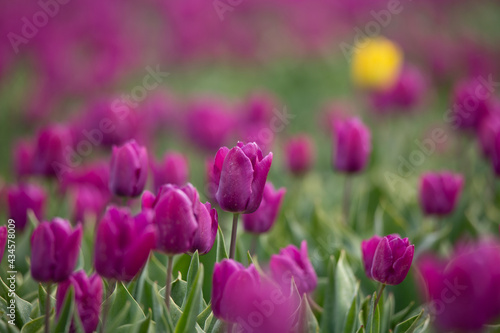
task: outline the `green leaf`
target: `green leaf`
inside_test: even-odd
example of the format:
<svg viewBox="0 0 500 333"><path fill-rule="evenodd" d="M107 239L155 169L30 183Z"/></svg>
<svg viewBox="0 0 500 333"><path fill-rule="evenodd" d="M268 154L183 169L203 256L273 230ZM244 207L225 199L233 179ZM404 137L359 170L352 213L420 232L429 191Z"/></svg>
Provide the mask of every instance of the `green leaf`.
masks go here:
<svg viewBox="0 0 500 333"><path fill-rule="evenodd" d="M418 320L420 319L424 311L425 310L421 310L420 313L410 318L405 321L398 324L395 328L395 333L409 333L413 332L417 325Z"/></svg>
<svg viewBox="0 0 500 333"><path fill-rule="evenodd" d="M368 317L366 325L366 332L369 333L379 333L380 331L380 308L381 308L378 304L376 308L375 307L375 302L377 297L377 293L375 291L371 299L370 303L370 307L368 315Z"/></svg>
<svg viewBox="0 0 500 333"><path fill-rule="evenodd" d="M400 323L410 312L413 307L414 303L415 302L410 302L407 307L399 311L399 312L392 316L391 321L391 326L393 327Z"/></svg>
<svg viewBox="0 0 500 333"><path fill-rule="evenodd" d="M67 292L61 311L58 316L57 323L53 330L54 333L68 333L70 329L72 320L73 318L75 302L74 301L74 290L71 285Z"/></svg>
<svg viewBox="0 0 500 333"><path fill-rule="evenodd" d="M121 281L116 284L116 289L110 297L106 302L109 302L111 305L108 315L108 321L111 327L115 327L120 326L120 324L135 322L144 319L145 315L140 306L127 289ZM125 322L118 322L117 319L123 317L118 315L122 313L123 307L128 303L130 307L123 320ZM107 330L108 328L108 324L106 324Z"/></svg>
<svg viewBox="0 0 500 333"><path fill-rule="evenodd" d="M331 256L329 262L327 272L328 281L327 281L325 301L323 305L323 313L321 323L321 327L323 332L335 332L335 318L334 314L335 308L335 270L336 264L335 260L333 256Z"/></svg>
<svg viewBox="0 0 500 333"><path fill-rule="evenodd" d="M306 333L316 333L320 331L318 322L311 309L306 295L304 295L301 300L299 311L300 311L299 332Z"/></svg>
<svg viewBox="0 0 500 333"><path fill-rule="evenodd" d="M346 316L344 328L343 332L346 333L352 333L356 330L357 316L358 310L357 306L359 287L359 280L356 284L354 295L352 299L351 305L348 312Z"/></svg>
<svg viewBox="0 0 500 333"><path fill-rule="evenodd" d="M9 288L0 277L0 297L7 301L7 306L11 305L12 296L14 296L13 299L15 302L15 323L18 328L21 328L32 319L30 317L32 307L31 303L26 301L13 292L11 292Z"/></svg>
<svg viewBox="0 0 500 333"><path fill-rule="evenodd" d="M195 251L195 252L192 256L188 271L187 278L187 290L191 290L193 288L193 284L198 272L200 264L198 251ZM184 298L184 299L181 305L182 310L184 311L188 296L188 294L186 291ZM200 293L202 292L200 288ZM203 298L202 296L201 299Z"/></svg>
<svg viewBox="0 0 500 333"><path fill-rule="evenodd" d="M36 333L41 332L42 328L44 327L45 317L46 316L40 316L27 323L27 324L22 327L21 332L22 333Z"/></svg>
<svg viewBox="0 0 500 333"><path fill-rule="evenodd" d="M211 306L210 304L198 315L196 320L199 326L204 327L208 317L209 317L212 312Z"/></svg>
<svg viewBox="0 0 500 333"><path fill-rule="evenodd" d="M224 238L221 230L219 225L218 231L211 250L207 254L200 256L200 263L204 265L205 269L204 279L203 284L203 293L205 302L210 302L211 293L212 287L212 279L215 263L227 258L227 252L225 247Z"/></svg>
<svg viewBox="0 0 500 333"><path fill-rule="evenodd" d="M393 293L389 293L388 296L383 305L383 314L381 320L381 332L388 332L391 327L391 319L394 314L395 302Z"/></svg>
<svg viewBox="0 0 500 333"><path fill-rule="evenodd" d="M165 300L160 294L157 283L153 283L153 319L157 326L156 328L158 332L164 332L171 333L174 331L172 319L169 312L168 312L166 307Z"/></svg>
<svg viewBox="0 0 500 333"><path fill-rule="evenodd" d="M334 313L333 311L334 322L335 332L339 332L343 331L348 313L351 307L353 298L356 297L357 292L356 287L357 284L353 273L345 258L345 251L342 251L336 266L334 284ZM339 318L343 318L340 321Z"/></svg>
<svg viewBox="0 0 500 333"><path fill-rule="evenodd" d="M147 317L140 321L136 323L128 324L121 326L117 328L116 332L121 333L148 333L151 325L151 320L152 316L151 309L148 313Z"/></svg>
<svg viewBox="0 0 500 333"><path fill-rule="evenodd" d="M177 324L175 329L175 333L191 333L195 331L196 323L196 318L200 312L201 298L201 292L203 277L203 265L201 265L192 283L192 287L189 291L189 295L187 299L186 304L184 311Z"/></svg>

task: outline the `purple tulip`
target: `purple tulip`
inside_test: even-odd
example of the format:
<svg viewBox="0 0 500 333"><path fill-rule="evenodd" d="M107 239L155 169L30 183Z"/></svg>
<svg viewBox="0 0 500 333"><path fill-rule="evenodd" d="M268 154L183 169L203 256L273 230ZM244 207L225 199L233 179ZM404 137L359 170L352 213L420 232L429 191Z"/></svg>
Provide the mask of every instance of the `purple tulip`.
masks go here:
<svg viewBox="0 0 500 333"><path fill-rule="evenodd" d="M282 332L289 332L295 320L294 316L300 302L298 295L293 295L284 294L280 287L264 276L260 276L255 267L251 265L247 268L232 259L225 259L215 264L212 285L212 309L215 316L220 319L236 324L237 328L243 331L252 331L265 333Z"/></svg>
<svg viewBox="0 0 500 333"><path fill-rule="evenodd" d="M371 150L371 141L369 129L357 118L351 118L343 120L338 120L335 124L334 138L335 152L333 163L334 167L337 171L349 173L357 173L364 169L368 161Z"/></svg>
<svg viewBox="0 0 500 333"><path fill-rule="evenodd" d="M286 291L291 290L292 277L300 294L309 293L315 289L317 285L317 276L308 256L307 242L304 240L301 244L300 251L297 247L290 245L280 251L279 255L271 255L270 267L274 280Z"/></svg>
<svg viewBox="0 0 500 333"><path fill-rule="evenodd" d="M285 147L285 156L287 169L293 174L297 176L303 175L309 171L312 167L314 163L315 157L315 149L314 144L312 140L309 136L305 135L300 135L289 140Z"/></svg>
<svg viewBox="0 0 500 333"><path fill-rule="evenodd" d="M435 324L440 332L481 332L486 324L493 324L495 319L500 316L500 265L500 244L496 241L483 239L473 244L462 244L456 247L449 259L442 260L429 255L422 257L417 263L418 270L422 278L420 286L423 294L427 295L429 303L429 310L435 317Z"/></svg>
<svg viewBox="0 0 500 333"><path fill-rule="evenodd" d="M375 236L368 240L362 241L361 246L362 255L366 274L369 278L384 284L395 285L399 284L404 280L407 275L412 263L414 252L414 245L410 245L408 238L401 239L397 233L383 237Z"/></svg>
<svg viewBox="0 0 500 333"><path fill-rule="evenodd" d="M115 195L129 197L136 197L140 195L144 189L147 178L148 168L148 157L146 148L138 145L135 140L132 140L119 147L113 146L110 170L110 189Z"/></svg>
<svg viewBox="0 0 500 333"><path fill-rule="evenodd" d="M486 157L491 157L495 148L495 139L497 135L500 131L500 112L494 112L484 118L479 128L478 135L480 146L483 152Z"/></svg>
<svg viewBox="0 0 500 333"><path fill-rule="evenodd" d="M12 156L13 154L13 168L15 175L16 173L17 178L21 178L33 174L33 170L34 148L30 142L24 141L20 141L14 146Z"/></svg>
<svg viewBox="0 0 500 333"><path fill-rule="evenodd" d="M43 216L46 199L46 194L42 188L33 184L20 184L22 185L10 187L7 192L7 197L9 212L9 217L15 221L16 229L22 230L26 227L28 220L28 210L32 210L39 221Z"/></svg>
<svg viewBox="0 0 500 333"><path fill-rule="evenodd" d="M70 186L79 186L81 185L92 186L100 190L103 195L110 195L111 193L109 188L110 172L110 166L108 161L99 161L94 163L86 165L76 169L72 169L71 172L65 173L60 184L61 190L63 192Z"/></svg>
<svg viewBox="0 0 500 333"><path fill-rule="evenodd" d="M131 281L145 265L149 257L150 252L154 249L157 240L156 229L153 223L153 211L149 210L145 210L134 217L128 208L119 208L112 205L106 212L98 225L96 237L94 263L97 273L106 278L121 281Z"/></svg>
<svg viewBox="0 0 500 333"><path fill-rule="evenodd" d="M60 282L66 280L73 271L77 262L80 249L82 234L81 225L72 230L69 222L60 218L56 218L49 222L42 222L34 231L31 238L31 273L34 280L41 282Z"/></svg>
<svg viewBox="0 0 500 333"><path fill-rule="evenodd" d="M34 173L46 176L59 176L61 165L66 166L65 154L67 154L68 149L71 150L73 146L73 140L69 128L61 125L54 125L49 127L48 127L39 132L36 142L33 159L33 169Z"/></svg>
<svg viewBox="0 0 500 333"><path fill-rule="evenodd" d="M217 185L217 190L215 195L218 203L222 209L230 212L247 214L256 211L260 204L262 197L268 173L272 162L273 155L271 152L263 158L262 152L256 143L252 143L244 144L240 142L230 150L226 147L220 148L216 155L211 176L212 182Z"/></svg>
<svg viewBox="0 0 500 333"><path fill-rule="evenodd" d="M274 223L278 215L283 198L286 192L285 187L275 191L274 186L269 182L267 182L264 189L261 203L259 207L255 212L248 214L243 214L243 222L244 228L247 232L258 233L264 233L270 230Z"/></svg>
<svg viewBox="0 0 500 333"><path fill-rule="evenodd" d="M426 173L421 176L420 181L420 204L423 212L427 215L436 215L443 216L451 213L455 207L463 187L463 178L461 175L448 172L442 172L440 173Z"/></svg>
<svg viewBox="0 0 500 333"><path fill-rule="evenodd" d="M158 192L161 186L165 184L171 184L181 186L185 184L188 180L188 176L189 172L187 158L186 160L185 156L179 153L172 152L165 155L162 161L156 162L152 161L152 166L153 176L155 191Z"/></svg>
<svg viewBox="0 0 500 333"><path fill-rule="evenodd" d="M185 187L179 187L169 184L163 185L155 198L150 192L146 192L142 199L142 205L143 209L153 209L155 213L155 221L158 231L157 249L170 255L199 251L200 254L205 254L209 252L213 245L217 233L218 225L218 216L216 210L211 208L209 203L202 204L199 199L199 194L193 186L188 183Z"/></svg>
<svg viewBox="0 0 500 333"><path fill-rule="evenodd" d="M451 113L454 127L460 129L477 129L483 120L491 111L491 102L489 98L490 92L487 90L492 88L485 86L482 83L476 80L460 82L455 88L452 102Z"/></svg>
<svg viewBox="0 0 500 333"><path fill-rule="evenodd" d="M1 264L5 248L7 241L8 232L7 231L7 227L5 226L0 226L0 262Z"/></svg>
<svg viewBox="0 0 500 333"><path fill-rule="evenodd" d="M491 159L494 171L497 176L500 176L500 131L495 135L493 143L492 141Z"/></svg>
<svg viewBox="0 0 500 333"><path fill-rule="evenodd" d="M91 185L79 185L71 188L70 193L71 203L72 201L73 220L77 223L84 223L88 215L95 217L99 217L109 201L109 194L106 192L104 193L99 189Z"/></svg>
<svg viewBox="0 0 500 333"><path fill-rule="evenodd" d="M74 296L76 305L81 322L86 333L90 333L95 331L99 323L99 317L101 309L102 295L103 286L101 278L95 273L88 278L83 270L82 270L72 274L68 279L58 285L56 296L56 312L58 317L60 315L68 289L72 286L74 289ZM74 323L72 322L71 326L74 331Z"/></svg>

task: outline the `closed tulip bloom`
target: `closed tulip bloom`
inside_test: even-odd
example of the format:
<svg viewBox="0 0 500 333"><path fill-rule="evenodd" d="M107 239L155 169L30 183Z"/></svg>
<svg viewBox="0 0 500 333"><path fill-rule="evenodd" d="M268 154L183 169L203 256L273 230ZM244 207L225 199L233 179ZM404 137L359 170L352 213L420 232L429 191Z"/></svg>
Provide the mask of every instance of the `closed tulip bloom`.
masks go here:
<svg viewBox="0 0 500 333"><path fill-rule="evenodd" d="M481 332L485 329L484 325L493 324L500 315L500 265L500 244L496 241L483 239L471 244L461 244L456 247L451 256L443 259L430 255L424 255L416 264L421 277L420 286L423 294L427 295L427 299L432 305L431 309L435 317L434 322L438 332Z"/></svg>
<svg viewBox="0 0 500 333"><path fill-rule="evenodd" d="M0 229L0 262L1 264L5 248L7 241L8 232L7 231L7 227L5 226L1 226Z"/></svg>
<svg viewBox="0 0 500 333"><path fill-rule="evenodd" d="M494 171L497 176L500 176L500 130L495 136L492 145L491 155L491 159Z"/></svg>
<svg viewBox="0 0 500 333"><path fill-rule="evenodd" d="M71 204L72 202L73 220L77 223L84 223L87 216L97 217L100 216L107 204L110 198L108 192L104 192L97 188L91 185L78 185L80 186L75 186L70 190Z"/></svg>
<svg viewBox="0 0 500 333"><path fill-rule="evenodd" d="M285 147L285 152L286 166L289 171L293 174L298 176L307 173L312 167L314 163L315 157L315 149L314 144L312 140L309 136L305 135L300 135L289 140Z"/></svg>
<svg viewBox="0 0 500 333"><path fill-rule="evenodd" d="M74 295L77 311L84 329L86 333L90 333L95 331L99 323L99 317L101 309L103 284L101 279L96 273L88 277L83 270L81 270L72 274L68 279L58 285L56 296L56 311L58 318L60 314L69 288L74 287ZM73 321L70 327L72 327L71 331L75 330Z"/></svg>
<svg viewBox="0 0 500 333"><path fill-rule="evenodd" d="M479 143L484 155L487 157L491 157L495 148L495 140L498 133L500 133L500 113L496 112L489 115L481 122L478 133Z"/></svg>
<svg viewBox="0 0 500 333"><path fill-rule="evenodd" d="M28 211L32 210L35 216L40 220L43 216L46 200L46 194L42 188L33 184L20 184L22 185L10 187L7 191L7 198L9 213L9 217L15 221L16 230L22 230L26 227L28 220Z"/></svg>
<svg viewBox="0 0 500 333"><path fill-rule="evenodd" d="M24 141L19 141L14 147L12 151L13 159L13 168L14 172L18 178L21 178L33 174L33 168L34 148L30 142Z"/></svg>
<svg viewBox="0 0 500 333"><path fill-rule="evenodd" d="M484 118L491 112L491 103L490 99L485 97L489 92L486 90L490 87L485 86L480 82L476 80L462 81L455 87L454 94L452 98L451 114L453 118L453 127L460 129L469 129L476 130L479 126Z"/></svg>
<svg viewBox="0 0 500 333"><path fill-rule="evenodd" d="M78 259L82 235L82 230L80 225L72 231L69 221L60 218L56 218L49 222L42 222L34 231L31 238L31 274L34 280L41 282L60 282L66 280L70 276L74 269Z"/></svg>
<svg viewBox="0 0 500 333"><path fill-rule="evenodd" d="M258 233L264 233L270 230L277 218L283 198L286 192L286 188L282 188L277 191L269 181L265 186L261 203L259 207L255 212L249 214L245 214L242 216L244 228L247 232Z"/></svg>
<svg viewBox="0 0 500 333"><path fill-rule="evenodd" d="M166 154L162 160L157 162L153 162L152 168L155 191L158 192L161 186L165 184L171 184L181 186L185 184L188 180L188 176L189 172L187 159L183 155L179 153L172 152Z"/></svg>
<svg viewBox="0 0 500 333"><path fill-rule="evenodd" d="M146 148L138 145L135 140L132 140L119 147L113 146L110 171L110 189L113 194L120 196L131 197L135 197L141 194L144 189L146 183L148 170L148 157Z"/></svg>
<svg viewBox="0 0 500 333"><path fill-rule="evenodd" d="M349 118L351 119L339 120L335 123L334 140L335 150L333 162L334 167L337 171L349 173L356 173L362 171L365 167L368 161L371 150L371 139L369 129L357 118Z"/></svg>
<svg viewBox="0 0 500 333"><path fill-rule="evenodd" d="M247 214L256 211L261 202L267 176L271 166L273 154L271 153L264 157L261 150L256 143L250 143L244 144L240 141L238 145L229 150L225 147L220 148L216 156L213 169L213 178L218 184L216 195L217 201L222 209L230 212Z"/></svg>
<svg viewBox="0 0 500 333"><path fill-rule="evenodd" d="M414 245L410 244L408 238L401 239L398 235L394 234L383 237L375 236L371 239L362 241L361 246L363 260L366 274L369 278L384 284L395 285L399 284L404 280L407 275L412 263L414 252Z"/></svg>
<svg viewBox="0 0 500 333"><path fill-rule="evenodd" d="M145 210L134 217L128 208L120 208L113 206L106 211L98 226L96 237L94 263L97 273L106 278L122 281L131 281L145 265L149 257L151 250L154 249L156 242L156 228L153 223L153 212L150 210Z"/></svg>
<svg viewBox="0 0 500 333"><path fill-rule="evenodd" d="M423 212L427 215L436 215L443 216L451 213L455 207L463 187L463 178L461 175L448 172L442 172L440 173L427 173L422 175L420 179L420 204Z"/></svg>
<svg viewBox="0 0 500 333"><path fill-rule="evenodd" d="M307 242L304 240L301 244L300 250L293 245L290 245L280 251L279 255L272 255L270 262L270 267L274 280L283 287L285 291L291 290L292 277L300 294L309 293L315 289L317 285L317 276L308 256Z"/></svg>
<svg viewBox="0 0 500 333"><path fill-rule="evenodd" d="M155 213L155 223L158 229L157 249L170 255L192 252L198 250L201 255L209 252L214 242L218 227L218 218L216 210L212 209L209 203L202 204L199 200L199 194L193 186L189 182L186 186L180 187L170 184L162 186L156 198L150 192L146 192L142 199L142 205L143 209L153 209Z"/></svg>
<svg viewBox="0 0 500 333"><path fill-rule="evenodd" d="M62 166L67 166L65 155L68 149L72 149L73 145L73 140L69 128L61 125L55 125L43 129L37 136L33 159L33 169L34 173L46 176L60 176L59 174Z"/></svg>

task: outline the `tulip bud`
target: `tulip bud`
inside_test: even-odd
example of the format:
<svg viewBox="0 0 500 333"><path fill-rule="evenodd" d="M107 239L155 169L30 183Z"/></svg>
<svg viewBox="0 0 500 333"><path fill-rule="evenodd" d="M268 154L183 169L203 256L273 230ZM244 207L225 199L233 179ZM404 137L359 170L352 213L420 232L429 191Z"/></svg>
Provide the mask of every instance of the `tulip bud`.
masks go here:
<svg viewBox="0 0 500 333"><path fill-rule="evenodd" d="M84 223L86 218L89 214L94 217L99 217L109 200L109 196L108 193L104 193L100 190L93 186L89 185L78 185L80 186L75 186L71 189L70 194L71 199L72 203L73 219L76 223Z"/></svg>
<svg viewBox="0 0 500 333"><path fill-rule="evenodd" d="M199 194L193 186L188 183L185 187L179 187L170 184L162 186L156 198L149 192L142 198L142 204L143 208L150 208L154 209L155 215L155 223L158 229L157 249L170 255L191 252L198 250L200 254L208 253L213 245L218 227L218 219L216 209L212 209L209 203L203 204L199 201Z"/></svg>
<svg viewBox="0 0 500 333"><path fill-rule="evenodd" d="M182 154L178 153L167 153L164 157L162 161L152 163L153 179L154 181L155 191L158 192L161 186L165 184L171 184L181 186L187 182L188 178L188 165L187 160Z"/></svg>
<svg viewBox="0 0 500 333"><path fill-rule="evenodd" d="M0 226L0 262L1 264L5 248L7 241L8 232L7 231L7 227L5 226Z"/></svg>
<svg viewBox="0 0 500 333"><path fill-rule="evenodd" d="M28 210L32 210L39 221L43 216L46 199L45 191L39 186L32 184L21 184L21 185L9 188L7 192L8 199L7 197L9 212L9 217L15 221L16 229L21 230L25 228L28 221Z"/></svg>
<svg viewBox="0 0 500 333"><path fill-rule="evenodd" d="M486 87L481 83L476 80L460 82L455 88L452 102L451 113L453 120L453 127L460 129L477 129L483 120L491 111L491 102L489 98L485 98L485 95L490 93L486 90L490 87Z"/></svg>
<svg viewBox="0 0 500 333"><path fill-rule="evenodd" d="M365 168L371 151L371 141L369 129L357 118L351 118L344 120L340 120L336 122L334 136L335 153L333 163L335 169L340 172L353 173L359 172Z"/></svg>
<svg viewBox="0 0 500 333"><path fill-rule="evenodd" d="M492 141L491 159L493 166L494 171L497 176L500 176L500 130L495 136L493 142Z"/></svg>
<svg viewBox="0 0 500 333"><path fill-rule="evenodd" d="M395 285L400 284L405 278L411 266L414 253L414 245L410 245L408 238L401 239L398 235L394 234L383 237L375 236L368 240L362 241L361 246L362 255L366 274L369 278L384 284Z"/></svg>
<svg viewBox="0 0 500 333"><path fill-rule="evenodd" d="M56 296L56 313L59 318L68 290L72 286L74 289L74 294L77 311L84 329L86 333L90 333L95 331L99 323L99 319L101 308L102 296L103 292L102 291L103 287L101 278L96 274L87 277L84 271L82 270L72 274L68 279L58 285ZM72 322L70 331L74 331L74 323Z"/></svg>
<svg viewBox="0 0 500 333"><path fill-rule="evenodd" d="M34 173L46 176L59 176L58 171L61 165L67 165L65 155L68 154L68 147L71 152L71 150L73 143L72 137L69 129L61 125L56 125L43 129L38 135L33 160L33 169Z"/></svg>
<svg viewBox="0 0 500 333"><path fill-rule="evenodd" d="M498 133L500 133L500 113L493 113L485 117L485 118L481 123L478 134L479 140L480 145L484 155L487 157L491 157L495 148L495 140Z"/></svg>
<svg viewBox="0 0 500 333"><path fill-rule="evenodd" d="M148 166L148 158L146 148L139 146L134 139L119 147L113 146L110 171L110 189L113 194L120 196L135 197L141 194L144 189L147 178Z"/></svg>
<svg viewBox="0 0 500 333"><path fill-rule="evenodd" d="M288 169L293 174L297 176L307 173L312 167L314 163L315 155L315 148L312 140L309 136L305 135L301 135L294 138L290 139L285 147L285 151L286 165Z"/></svg>
<svg viewBox="0 0 500 333"><path fill-rule="evenodd" d="M235 324L238 330L245 331L256 331L264 333L281 332L290 332L293 324L296 320L296 315L300 299L297 294L288 295L281 291L280 287L264 276L260 276L253 264L246 268L236 261L229 259L225 259L215 264L212 285L212 308L214 315L218 318ZM255 314L261 315L258 321L255 320Z"/></svg>
<svg viewBox="0 0 500 333"><path fill-rule="evenodd" d="M156 229L153 223L153 212L149 210L144 211L133 217L128 208L119 208L112 206L105 213L98 226L96 237L94 263L97 273L106 278L121 281L131 281L145 265L149 257L151 250L154 249L156 242Z"/></svg>
<svg viewBox="0 0 500 333"><path fill-rule="evenodd" d="M269 181L264 188L262 200L260 206L255 212L248 214L243 214L243 222L244 228L247 232L260 233L264 233L270 230L274 223L278 215L282 200L286 192L285 187L275 191L274 186Z"/></svg>
<svg viewBox="0 0 500 333"><path fill-rule="evenodd" d="M13 168L14 172L18 178L21 178L33 174L33 168L34 148L29 142L23 141L19 141L13 149Z"/></svg>
<svg viewBox="0 0 500 333"><path fill-rule="evenodd" d="M263 158L262 152L256 143L252 143L244 144L239 141L238 145L229 150L225 147L220 148L216 156L212 173L214 181L218 180L218 188L216 194L217 201L222 209L230 212L247 214L256 211L260 204L267 177L272 161L272 152Z"/></svg>
<svg viewBox="0 0 500 333"><path fill-rule="evenodd" d="M80 225L73 231L68 221L60 218L56 218L49 222L42 222L34 231L31 238L31 273L34 280L41 282L60 282L66 280L73 271L77 262L80 249L82 234L82 230Z"/></svg>
<svg viewBox="0 0 500 333"><path fill-rule="evenodd" d="M427 173L422 175L420 179L420 204L423 212L427 215L446 215L451 213L455 207L462 190L463 182L463 178L461 175L448 172L442 172L440 173Z"/></svg>
<svg viewBox="0 0 500 333"><path fill-rule="evenodd" d="M291 290L292 277L300 294L309 293L315 289L317 285L317 275L308 257L307 241L302 241L300 251L297 247L290 245L280 251L280 255L271 255L270 267L274 280L286 291Z"/></svg>

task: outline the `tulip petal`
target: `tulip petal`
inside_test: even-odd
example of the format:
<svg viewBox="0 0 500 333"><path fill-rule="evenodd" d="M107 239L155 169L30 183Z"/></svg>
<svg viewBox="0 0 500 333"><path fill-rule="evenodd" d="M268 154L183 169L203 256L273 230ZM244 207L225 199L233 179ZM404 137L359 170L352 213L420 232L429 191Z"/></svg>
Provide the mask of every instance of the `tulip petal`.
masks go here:
<svg viewBox="0 0 500 333"><path fill-rule="evenodd" d="M52 272L56 264L55 255L55 238L48 222L43 222L33 232L31 239L31 248L32 252L31 261L31 275L36 281L43 282L48 282L52 280Z"/></svg>
<svg viewBox="0 0 500 333"><path fill-rule="evenodd" d="M374 255L373 262L372 270L371 272L373 279L382 283L386 283L389 276L389 274L392 269L393 261L393 257L390 245L388 240L385 236L380 242L377 247Z"/></svg>
<svg viewBox="0 0 500 333"><path fill-rule="evenodd" d="M270 153L260 161L256 163L253 177L253 181L251 185L252 190L249 202L245 213L251 213L255 212L258 208L261 202L264 189L267 179L268 174L272 163L273 155L274 154Z"/></svg>

